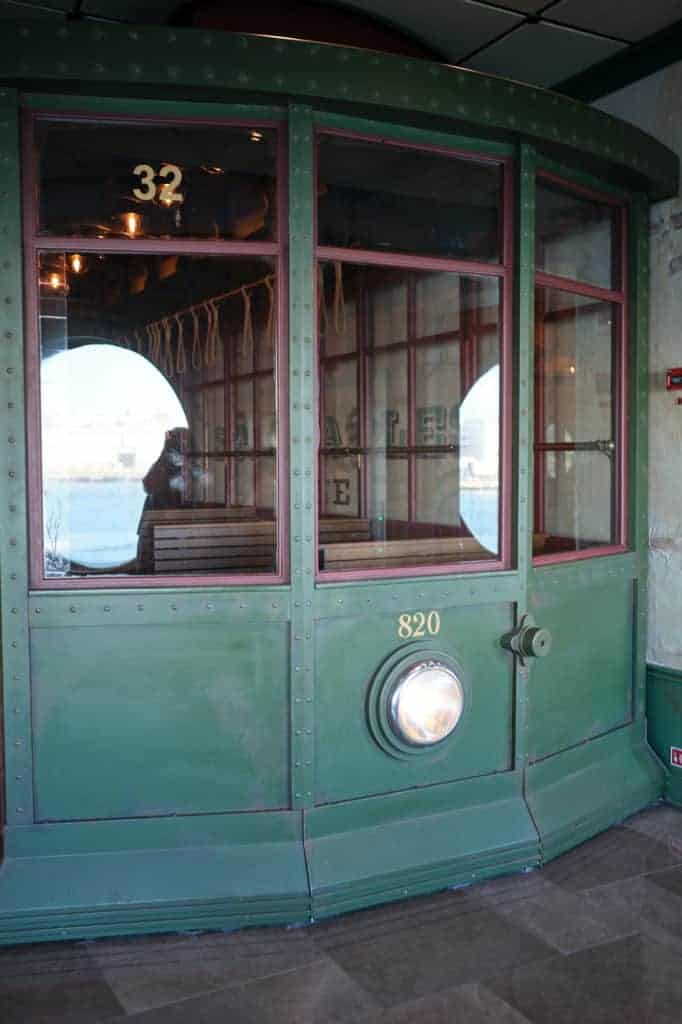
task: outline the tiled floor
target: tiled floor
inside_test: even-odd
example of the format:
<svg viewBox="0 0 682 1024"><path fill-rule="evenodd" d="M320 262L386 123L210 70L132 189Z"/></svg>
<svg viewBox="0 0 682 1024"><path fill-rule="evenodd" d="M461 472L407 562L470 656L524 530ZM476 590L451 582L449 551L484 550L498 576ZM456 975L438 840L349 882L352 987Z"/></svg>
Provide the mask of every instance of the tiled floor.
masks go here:
<svg viewBox="0 0 682 1024"><path fill-rule="evenodd" d="M17 947L0 951L0 1023L5 1024L132 1022L143 1024L330 1024L347 1021L375 1024L682 1024L682 811L659 806L642 813L535 872L361 912L305 928L248 930L240 933L126 939Z"/></svg>

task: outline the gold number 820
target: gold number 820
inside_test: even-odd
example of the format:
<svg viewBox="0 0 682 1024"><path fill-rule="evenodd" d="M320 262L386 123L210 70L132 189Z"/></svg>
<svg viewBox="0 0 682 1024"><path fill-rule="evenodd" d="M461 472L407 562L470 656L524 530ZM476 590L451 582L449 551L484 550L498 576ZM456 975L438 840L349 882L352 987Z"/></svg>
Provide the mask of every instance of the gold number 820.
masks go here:
<svg viewBox="0 0 682 1024"><path fill-rule="evenodd" d="M402 613L398 619L398 637L403 640L423 638L427 635L435 636L440 632L441 622L439 612L432 610L427 613L419 611L412 613Z"/></svg>

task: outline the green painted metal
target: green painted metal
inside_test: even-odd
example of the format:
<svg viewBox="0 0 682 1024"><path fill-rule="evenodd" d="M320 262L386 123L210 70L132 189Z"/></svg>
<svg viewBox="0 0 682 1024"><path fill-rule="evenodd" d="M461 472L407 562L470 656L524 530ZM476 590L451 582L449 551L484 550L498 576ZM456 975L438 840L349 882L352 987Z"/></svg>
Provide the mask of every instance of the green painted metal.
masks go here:
<svg viewBox="0 0 682 1024"><path fill-rule="evenodd" d="M39 629L32 633L31 652L36 817L38 821L105 819L283 808L288 805L289 785L287 709L288 626L281 624L250 623L226 628L226 624L104 627Z"/></svg>
<svg viewBox="0 0 682 1024"><path fill-rule="evenodd" d="M290 542L292 606L291 625L291 738L292 778L291 805L296 808L310 807L313 801L313 766L315 737L314 634L314 578L317 555L315 537L316 496L315 483L315 435L314 368L315 305L313 255L314 193L312 112L308 106L292 104L289 111L289 260L289 337L290 507L291 523Z"/></svg>
<svg viewBox="0 0 682 1024"><path fill-rule="evenodd" d="M651 664L647 667L647 735L648 741L666 769L664 796L667 801L678 806L682 806L682 767L672 764L671 747L682 748L682 671Z"/></svg>
<svg viewBox="0 0 682 1024"><path fill-rule="evenodd" d="M314 126L368 135L382 139L419 145L460 149L498 157L513 157L517 151L514 143L479 138L475 135L431 130L424 128L360 117L330 112L325 110L313 110Z"/></svg>
<svg viewBox="0 0 682 1024"><path fill-rule="evenodd" d="M539 860L538 838L521 795L521 779L517 773L508 772L479 779L410 790L404 792L318 808L306 814L306 837L314 919L378 903L463 884L536 865Z"/></svg>
<svg viewBox="0 0 682 1024"><path fill-rule="evenodd" d="M530 603L536 621L551 632L554 640L550 657L533 663L529 686L530 726L529 753L532 760L539 760L628 723L632 720L633 662L633 583L627 579L590 586L589 591L571 581L571 565L561 567L567 569L565 585L552 592L532 590Z"/></svg>
<svg viewBox="0 0 682 1024"><path fill-rule="evenodd" d="M630 196L628 234L629 275L628 402L628 479L630 552L534 569L529 572L529 606L539 624L551 630L555 644L550 657L530 667L528 713L529 762L526 774L526 800L540 835L543 859L549 859L662 795L663 776L645 744L644 703L644 655L646 644L647 501L647 462L648 207L644 195ZM606 181L568 171L565 166L542 156L537 166L600 190L612 191Z"/></svg>
<svg viewBox="0 0 682 1024"><path fill-rule="evenodd" d="M252 622L288 622L290 618L291 598L289 587L225 588L206 587L179 589L138 589L134 591L110 590L59 592L35 592L29 596L28 609L31 630L60 627L77 629L81 627L105 627L195 625L217 624L236 630Z"/></svg>
<svg viewBox="0 0 682 1024"><path fill-rule="evenodd" d="M631 470L629 477L629 528L633 546L637 553L638 563L634 610L635 676L635 717L642 723L646 712L646 666L648 599L648 505L649 483L648 446L649 419L648 415L649 393L649 293L650 258L649 241L649 208L645 195L639 194L633 197L630 213L630 244L629 279L631 304L629 323L629 409L633 411L630 416L629 459Z"/></svg>
<svg viewBox="0 0 682 1024"><path fill-rule="evenodd" d="M661 795L662 771L645 748L643 714L644 591L646 564L646 198L638 193L631 203L631 408L636 410L630 454L633 552L559 566L532 567L534 188L538 165L594 186L591 160L597 160L602 188L634 181L657 196L675 191L676 160L648 137L601 114L540 90L426 62L298 42L177 30L68 25L56 36L35 26L22 30L2 74L30 89L25 100L33 109L188 117L267 117L287 120L289 176L288 408L280 410L280 426L289 451L288 510L291 538L290 585L27 593L24 480L17 95L5 89L0 127L0 261L4 261L0 293L3 405L8 455L0 464L2 617L8 822L0 881L0 943L111 934L300 921L535 865ZM391 139L516 157L516 271L514 285L514 571L315 585L315 341L313 129L317 124ZM393 759L370 740L366 717L366 693L379 664L397 650L413 649L396 636L400 612L432 609L441 615L441 630L428 649L443 649L462 666L468 696L465 715L452 743L419 758ZM556 650L541 663L523 666L499 642L530 611L553 632ZM600 639L582 606L589 592L605 603L612 636ZM633 722L632 653L634 585L637 589Z"/></svg>
<svg viewBox="0 0 682 1024"><path fill-rule="evenodd" d="M4 779L4 801L5 819L9 825L33 821L32 743L30 713L30 670L28 649L26 495L24 412L21 234L18 120L17 94L12 89L0 89L0 399L3 425L0 462L0 546L1 627L5 762Z"/></svg>
<svg viewBox="0 0 682 1024"><path fill-rule="evenodd" d="M533 461L531 457L534 427L533 406L535 228L535 184L537 155L533 147L523 144L519 146L516 189L515 314L515 395L517 399L514 412L516 440L514 455L514 470L516 506L516 559L522 591L516 606L516 626L528 612L528 583L532 561ZM528 757L529 705L528 701L529 667L515 657L516 695L514 746L515 769L520 772L525 801L525 792Z"/></svg>
<svg viewBox="0 0 682 1024"><path fill-rule="evenodd" d="M77 98L68 95L44 93L22 94L22 106L34 111L47 111L51 113L71 113L76 109L81 113L133 116L137 113L146 117L156 114L161 117L170 117L194 120L202 118L220 120L241 119L250 120L256 117L271 121L285 121L287 116L287 104L273 105L247 103L222 103L218 99L187 101L149 98L145 99L119 96L102 96L90 97L79 94Z"/></svg>
<svg viewBox="0 0 682 1024"><path fill-rule="evenodd" d="M363 104L365 113L407 112L474 124L509 135L522 131L527 137L622 166L648 180L656 198L676 193L677 161L665 147L635 128L559 94L444 65L344 47L243 35L165 28L67 24L57 28L27 21L16 23L16 38L5 56L3 73L7 83L30 80L44 89L51 83L77 82L81 90L95 94L113 83L130 92L156 87L187 101L189 90L197 90L197 99L205 99L212 90L237 90L247 94L294 95L304 100L312 97L330 102Z"/></svg>
<svg viewBox="0 0 682 1024"><path fill-rule="evenodd" d="M315 757L315 796L317 805L512 770L512 728L514 709L513 659L500 646L499 639L512 625L512 606L493 604L485 606L485 616L477 606L440 609L441 630L438 636L421 643L399 641L396 614L367 614L359 607L360 615L318 622L316 655L318 724ZM428 755L401 760L387 755L371 736L366 726L368 685L387 657L397 651L417 657L430 657L432 651L444 652L461 667L465 697L464 712L451 740ZM336 742L340 734L345 742Z"/></svg>
<svg viewBox="0 0 682 1024"><path fill-rule="evenodd" d="M662 791L663 772L643 740L639 726L635 724L536 763L528 769L526 799L541 834L543 863L553 858L660 798Z"/></svg>

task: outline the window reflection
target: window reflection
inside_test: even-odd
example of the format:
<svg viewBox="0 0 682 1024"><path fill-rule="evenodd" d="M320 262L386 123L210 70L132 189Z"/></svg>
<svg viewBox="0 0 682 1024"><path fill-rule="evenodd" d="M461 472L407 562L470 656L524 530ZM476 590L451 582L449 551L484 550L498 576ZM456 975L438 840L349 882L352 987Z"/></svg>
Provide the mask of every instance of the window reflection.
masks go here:
<svg viewBox="0 0 682 1024"><path fill-rule="evenodd" d="M55 122L37 120L36 135L40 175L39 233L90 238L204 238L248 241L274 239L276 232L276 134L275 129L240 127L172 125L152 123L123 123Z"/></svg>
<svg viewBox="0 0 682 1024"><path fill-rule="evenodd" d="M324 570L395 568L491 559L499 555L499 514L500 292L498 280L441 272L410 271L337 263L322 263L320 280L320 567ZM329 533L335 523L336 537Z"/></svg>
<svg viewBox="0 0 682 1024"><path fill-rule="evenodd" d="M616 372L620 312L616 304L545 288L536 289L536 336L535 521L534 552L539 555L580 550L618 543L619 526L617 511L617 454L618 434L616 418L618 383Z"/></svg>
<svg viewBox="0 0 682 1024"><path fill-rule="evenodd" d="M536 187L536 266L538 271L577 280L608 289L620 287L618 223L620 218L618 208L571 193L543 182Z"/></svg>
<svg viewBox="0 0 682 1024"><path fill-rule="evenodd" d="M275 383L276 281L270 260L195 256L89 255L75 272L70 254L44 254L40 262L41 396L45 575L53 577L117 574L272 572L276 571L276 392Z"/></svg>
<svg viewBox="0 0 682 1024"><path fill-rule="evenodd" d="M318 145L318 241L319 245L427 255L495 262L501 259L501 192L502 170L499 164L464 159L407 147L355 140L323 133Z"/></svg>

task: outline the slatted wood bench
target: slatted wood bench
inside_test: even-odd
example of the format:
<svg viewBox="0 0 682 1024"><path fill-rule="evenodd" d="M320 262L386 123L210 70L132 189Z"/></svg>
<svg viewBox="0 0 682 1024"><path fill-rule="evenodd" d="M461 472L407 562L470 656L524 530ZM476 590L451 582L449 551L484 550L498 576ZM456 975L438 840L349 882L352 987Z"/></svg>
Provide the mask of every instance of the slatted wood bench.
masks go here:
<svg viewBox="0 0 682 1024"><path fill-rule="evenodd" d="M217 522L184 522L156 523L152 524L154 573L213 573L223 571L275 571L275 553L276 524L272 521L254 519ZM320 535L323 543L356 542L369 537L369 520L358 518L323 518L320 524Z"/></svg>
<svg viewBox="0 0 682 1024"><path fill-rule="evenodd" d="M223 522L228 519L256 519L256 507L214 508L180 508L149 510L144 511L138 529L138 572L148 572L153 570L154 552L153 530L155 526L212 522Z"/></svg>
<svg viewBox="0 0 682 1024"><path fill-rule="evenodd" d="M153 540L154 572L171 574L231 571L275 571L275 522L255 519L251 520L197 523L178 523L153 526Z"/></svg>
<svg viewBox="0 0 682 1024"><path fill-rule="evenodd" d="M416 540L389 540L366 543L330 543L321 545L321 559L323 569L340 571L357 568L393 568L420 564L440 564L480 559L484 557L493 557L478 541L469 537L448 537Z"/></svg>

